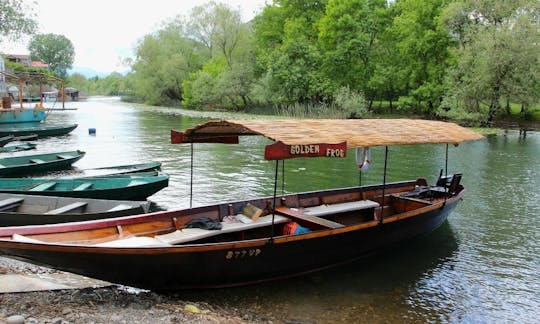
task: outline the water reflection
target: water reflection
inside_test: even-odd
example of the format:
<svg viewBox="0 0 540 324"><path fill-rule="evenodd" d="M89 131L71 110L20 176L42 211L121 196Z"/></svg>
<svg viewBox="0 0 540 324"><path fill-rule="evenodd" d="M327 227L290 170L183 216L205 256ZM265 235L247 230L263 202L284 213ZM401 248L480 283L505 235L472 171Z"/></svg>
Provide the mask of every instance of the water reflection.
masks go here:
<svg viewBox="0 0 540 324"><path fill-rule="evenodd" d="M310 322L510 322L536 323L540 302L540 245L537 240L540 229L540 133L528 132L526 138L520 137L517 131L510 131L504 136L490 137L486 140L449 147L448 172L462 172L467 194L445 225L438 231L368 260L300 278L249 287L201 292L183 292L180 296L193 300L212 301L289 321ZM167 209L188 207L190 182L190 146L170 144L170 128L184 129L204 121L208 117L191 112L185 117L176 109L154 108L108 100L79 102L77 111L53 112L49 117L50 122L79 123L79 127L68 137L43 139L38 142L39 152L82 149L88 154L75 165L80 168L136 163L152 160L162 161L164 172L171 175L169 187L150 197L156 208ZM196 144L194 155L194 206L224 201L253 198L273 193L274 163L262 160L265 139L250 137L235 145ZM294 192L357 185L360 180L351 151L346 159L332 160L332 164L325 159L294 159L286 162L285 192ZM432 183L445 165L445 145L389 147L388 182L425 176ZM373 148L371 169L362 178L362 184L382 182L384 148ZM88 135L88 128L96 128L96 136Z"/></svg>

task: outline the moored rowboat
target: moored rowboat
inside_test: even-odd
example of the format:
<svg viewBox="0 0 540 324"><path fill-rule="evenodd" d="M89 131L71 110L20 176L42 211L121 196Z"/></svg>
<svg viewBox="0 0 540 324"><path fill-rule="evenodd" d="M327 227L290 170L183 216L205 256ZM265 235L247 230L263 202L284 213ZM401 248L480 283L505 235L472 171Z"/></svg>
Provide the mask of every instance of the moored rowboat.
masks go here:
<svg viewBox="0 0 540 324"><path fill-rule="evenodd" d="M168 186L169 176L165 174L154 176L135 176L131 177L123 176L114 177L94 178L90 177L86 178L0 178L0 192L6 193L69 197L120 200L143 200L162 189Z"/></svg>
<svg viewBox="0 0 540 324"><path fill-rule="evenodd" d="M233 286L304 274L361 258L404 240L432 231L443 223L465 193L460 174L439 176L438 182L430 185L424 179L329 190L277 195L276 189L272 197L232 202L225 202L214 205L72 224L0 228L0 252L37 263L115 283L155 290ZM262 135L276 142L265 147L265 159L277 161L273 188L277 188L279 161L286 158L324 156L330 159L346 156L348 149L363 147L431 143L458 144L464 141L482 139L480 135L451 123L410 120L389 121L385 120L332 120L242 121L210 121L182 132L171 131L172 141L178 143L195 143L204 142L235 143L240 135Z"/></svg>
<svg viewBox="0 0 540 324"><path fill-rule="evenodd" d="M92 220L147 213L150 207L150 202L144 201L126 201L93 199L73 198L31 195L26 195L6 194L0 193L0 226L18 226L62 223Z"/></svg>
<svg viewBox="0 0 540 324"><path fill-rule="evenodd" d="M13 157L0 158L0 177L22 175L29 175L35 173L67 169L71 168L72 164L84 157L85 152L78 150L76 151L58 152L43 154L26 155Z"/></svg>

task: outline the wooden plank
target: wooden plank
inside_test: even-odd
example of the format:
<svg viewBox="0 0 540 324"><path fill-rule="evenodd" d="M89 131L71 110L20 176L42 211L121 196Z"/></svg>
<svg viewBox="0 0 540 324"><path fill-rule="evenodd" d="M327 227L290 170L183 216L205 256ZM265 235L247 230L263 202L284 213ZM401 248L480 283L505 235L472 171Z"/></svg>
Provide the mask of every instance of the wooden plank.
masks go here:
<svg viewBox="0 0 540 324"><path fill-rule="evenodd" d="M65 155L58 155L56 156L60 159L70 159L74 157L75 156Z"/></svg>
<svg viewBox="0 0 540 324"><path fill-rule="evenodd" d="M325 227L335 229L344 227L344 225L339 223L315 216L306 215L302 213L302 212L298 210L294 210L290 208L281 206L276 208L275 211L290 217L319 225Z"/></svg>
<svg viewBox="0 0 540 324"><path fill-rule="evenodd" d="M40 159L30 159L31 164L32 163L39 164L45 163L46 162Z"/></svg>
<svg viewBox="0 0 540 324"><path fill-rule="evenodd" d="M54 182L50 182L42 183L30 189L30 191L44 191L49 189L56 185L56 182L52 181Z"/></svg>
<svg viewBox="0 0 540 324"><path fill-rule="evenodd" d="M87 202L77 202L55 209L51 210L43 214L51 215L54 215L63 214L76 209L79 208L83 207L87 205Z"/></svg>
<svg viewBox="0 0 540 324"><path fill-rule="evenodd" d="M0 201L0 210L3 210L15 207L16 206L21 204L24 200L24 198L8 198Z"/></svg>
<svg viewBox="0 0 540 324"><path fill-rule="evenodd" d="M85 182L81 184L72 190L76 191L81 191L91 188L93 184L89 182Z"/></svg>
<svg viewBox="0 0 540 324"><path fill-rule="evenodd" d="M369 200L358 200L360 201L343 202L345 203L328 204L312 207L305 208L303 211L304 214L311 216L321 216L347 212L352 211L374 208L379 207L379 203Z"/></svg>

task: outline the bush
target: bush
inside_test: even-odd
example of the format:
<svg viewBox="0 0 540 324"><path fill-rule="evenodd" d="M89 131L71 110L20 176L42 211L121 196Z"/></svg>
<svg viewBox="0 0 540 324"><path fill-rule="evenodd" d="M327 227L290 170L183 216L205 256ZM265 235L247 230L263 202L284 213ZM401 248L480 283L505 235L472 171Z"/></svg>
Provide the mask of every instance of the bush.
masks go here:
<svg viewBox="0 0 540 324"><path fill-rule="evenodd" d="M352 90L348 87L341 87L335 95L334 98L334 102L337 108L341 110L347 117L352 118L360 118L366 116L368 113L368 105L363 93Z"/></svg>

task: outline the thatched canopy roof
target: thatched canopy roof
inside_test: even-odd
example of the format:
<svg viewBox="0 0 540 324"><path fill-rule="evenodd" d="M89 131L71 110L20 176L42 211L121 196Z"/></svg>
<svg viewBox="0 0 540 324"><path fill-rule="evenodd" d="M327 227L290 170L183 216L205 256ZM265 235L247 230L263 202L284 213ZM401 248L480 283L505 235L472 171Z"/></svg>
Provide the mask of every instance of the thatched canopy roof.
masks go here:
<svg viewBox="0 0 540 324"><path fill-rule="evenodd" d="M314 120L300 119L289 119L287 120L229 120L211 121L198 125L183 132L183 142L211 141L212 138L249 135L261 135L277 142L280 141L288 145L301 145L319 143L337 143L346 142L348 148L398 145L427 144L431 143L440 144L458 144L464 141L483 139L482 135L453 123L427 120L407 119L318 119Z"/></svg>

